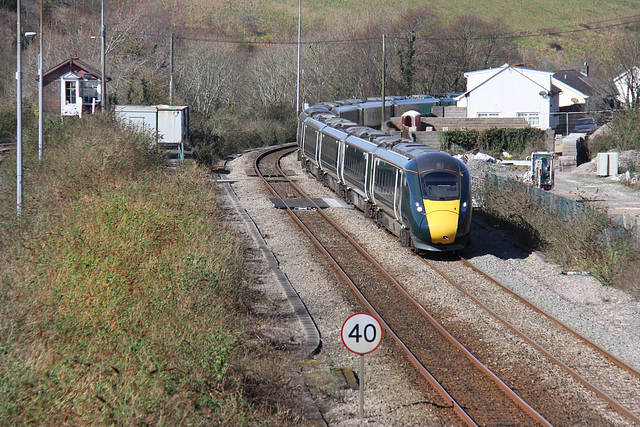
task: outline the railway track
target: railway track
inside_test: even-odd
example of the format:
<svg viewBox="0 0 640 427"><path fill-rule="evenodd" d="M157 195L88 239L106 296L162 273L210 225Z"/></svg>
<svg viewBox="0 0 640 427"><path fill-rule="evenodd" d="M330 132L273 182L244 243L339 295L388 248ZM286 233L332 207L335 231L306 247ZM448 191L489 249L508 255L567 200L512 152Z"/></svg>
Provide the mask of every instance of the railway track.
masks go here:
<svg viewBox="0 0 640 427"><path fill-rule="evenodd" d="M468 300L491 315L521 340L527 351L541 354L554 366L592 392L595 398L587 402L569 397L567 402L550 399L546 383L537 379L546 365L528 366L526 359L519 365L494 357L494 344L479 342L478 336L437 306L426 309L420 303L409 296L403 287L319 209L288 212L311 235L314 242L335 264L337 269L372 314L376 315L419 371L440 394L443 400L468 424L544 424L608 423L590 405L606 406L618 412L628 424L639 423L640 404L635 392L640 386L640 374L583 337L541 312L534 306L513 293L463 259L439 261L422 259L435 271ZM282 154L271 153L256 160L256 170L265 170L260 164L271 163L266 174L259 172L275 196L287 199L305 197L278 169L277 160Z"/></svg>
<svg viewBox="0 0 640 427"><path fill-rule="evenodd" d="M426 264L433 269L458 291L474 301L480 307L532 347L542 354L552 363L567 373L631 422L640 424L640 398L637 393L640 388L640 372L626 364L599 346L546 313L524 298L516 294L500 282L476 267L466 259L459 257L456 261L449 260L445 262L423 259ZM502 365L500 376L516 389L528 390L518 385L522 373L508 375L509 368ZM539 407L543 404L540 400L544 390L535 392L522 392L523 397L535 407Z"/></svg>
<svg viewBox="0 0 640 427"><path fill-rule="evenodd" d="M334 264L337 271L351 286L358 297L371 313L377 317L420 372L439 393L445 404L450 406L468 425L499 425L508 424L531 425L548 425L547 421L486 368L402 289L400 285L352 239L319 209L299 211L287 210L296 222L309 233L316 245ZM277 159L284 154L272 152L259 157L256 161L255 168L275 196L285 199L305 196L281 173L275 174ZM296 147L290 147L283 150L293 151Z"/></svg>

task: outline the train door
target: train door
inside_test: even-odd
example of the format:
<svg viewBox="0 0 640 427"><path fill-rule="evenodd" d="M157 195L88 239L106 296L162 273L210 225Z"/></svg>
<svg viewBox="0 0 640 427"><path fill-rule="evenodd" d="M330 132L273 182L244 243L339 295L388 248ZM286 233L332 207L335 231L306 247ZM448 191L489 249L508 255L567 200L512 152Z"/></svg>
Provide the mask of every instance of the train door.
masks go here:
<svg viewBox="0 0 640 427"><path fill-rule="evenodd" d="M321 154L323 137L323 133L321 131L317 132L316 144L315 159L318 170L322 169L321 160Z"/></svg>
<svg viewBox="0 0 640 427"><path fill-rule="evenodd" d="M345 146L345 141L341 139L338 143L338 150L336 170L338 180L340 184L345 184L344 173L344 168Z"/></svg>
<svg viewBox="0 0 640 427"><path fill-rule="evenodd" d="M364 188L366 199L374 201L373 194L373 182L374 170L375 166L372 163L372 153L364 153L366 161L365 178L365 184Z"/></svg>
<svg viewBox="0 0 640 427"><path fill-rule="evenodd" d="M303 151L304 147L305 124L300 120L298 120L297 135L297 140L300 151Z"/></svg>
<svg viewBox="0 0 640 427"><path fill-rule="evenodd" d="M396 178L394 194L394 214L395 218L398 222L402 222L401 214L402 210L402 203L403 189L406 185L406 179L404 173L401 169L396 169Z"/></svg>

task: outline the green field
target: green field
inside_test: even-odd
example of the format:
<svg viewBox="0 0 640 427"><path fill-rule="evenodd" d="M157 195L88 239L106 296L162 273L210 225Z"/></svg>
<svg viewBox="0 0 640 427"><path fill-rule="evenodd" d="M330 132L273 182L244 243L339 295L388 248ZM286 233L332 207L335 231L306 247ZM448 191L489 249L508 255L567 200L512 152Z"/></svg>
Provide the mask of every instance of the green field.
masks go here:
<svg viewBox="0 0 640 427"><path fill-rule="evenodd" d="M301 4L303 18L313 22L324 21L333 25L340 25L344 22L384 21L401 15L407 11L432 8L436 16L445 23L451 22L458 16L466 13L474 15L486 20L501 19L515 31L532 31L542 28L576 28L581 24L615 20L640 14L640 1L620 0L565 1L551 0L511 0L507 1L473 0L419 0L411 3L386 0L380 0L376 2L366 2L351 0L303 0ZM207 2L194 2L188 10L195 13L194 18L205 10L213 14L243 15L247 18L269 21L279 19L278 24L297 22L298 2L291 0L285 2L245 0L233 2L225 1L217 3Z"/></svg>
<svg viewBox="0 0 640 427"><path fill-rule="evenodd" d="M517 36L517 43L539 56L548 57L551 63L578 62L601 57L615 39L619 29L630 23L640 20L640 0L594 0L590 1L524 0L499 1L481 0L419 0L411 3L386 0L367 2L351 0L302 0L302 41L322 41L328 29L334 39L344 39L367 28L379 27L388 31L390 36L413 10L431 10L433 17L433 25L445 26L453 24L459 16L467 14L489 22L501 21L508 33ZM186 9L180 9L186 19L196 26L203 22L203 15L214 25L224 25L227 33L238 31L246 38L258 36L273 41L292 41L297 37L298 3L294 0L286 2L243 0L242 1L194 2Z"/></svg>

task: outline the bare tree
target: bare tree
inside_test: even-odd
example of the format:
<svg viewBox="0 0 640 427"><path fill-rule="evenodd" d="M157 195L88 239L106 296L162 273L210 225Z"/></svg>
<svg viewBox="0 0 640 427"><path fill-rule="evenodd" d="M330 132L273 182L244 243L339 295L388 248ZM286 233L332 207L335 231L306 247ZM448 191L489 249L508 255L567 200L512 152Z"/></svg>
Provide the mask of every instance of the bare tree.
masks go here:
<svg viewBox="0 0 640 427"><path fill-rule="evenodd" d="M397 59L397 63L389 62L396 65L390 68L390 76L394 76L393 71L397 70L399 79L399 91L405 94L410 94L414 93L416 80L419 80L424 73L420 68L420 63L424 64L427 60L426 54L430 50L425 46L424 39L431 37L439 26L439 23L431 7L419 9L410 9L403 13L400 17L393 25L391 29L391 33L394 38L393 48L397 53L397 58L391 57L392 60Z"/></svg>
<svg viewBox="0 0 640 427"><path fill-rule="evenodd" d="M629 26L623 37L618 38L612 49L611 61L608 67L615 86L621 101L629 108L638 108L640 100L640 25Z"/></svg>
<svg viewBox="0 0 640 427"><path fill-rule="evenodd" d="M273 104L295 105L296 83L296 51L294 45L269 45L258 50L249 64L249 86L245 88L249 91L254 102L263 107Z"/></svg>
<svg viewBox="0 0 640 427"><path fill-rule="evenodd" d="M465 90L466 83L463 77L464 72L500 65L508 60L517 50L513 41L509 36L509 28L500 20L487 22L473 15L462 15L452 24L441 31L441 35L432 39L430 45L429 61L426 67L430 69L430 77L432 89L437 92L459 92Z"/></svg>
<svg viewBox="0 0 640 427"><path fill-rule="evenodd" d="M197 111L206 116L211 114L220 107L232 104L236 94L236 88L240 85L246 69L242 67L239 57L242 56L242 52L234 45L221 43L199 42L193 42L188 45L183 54L179 56L176 62L176 92Z"/></svg>

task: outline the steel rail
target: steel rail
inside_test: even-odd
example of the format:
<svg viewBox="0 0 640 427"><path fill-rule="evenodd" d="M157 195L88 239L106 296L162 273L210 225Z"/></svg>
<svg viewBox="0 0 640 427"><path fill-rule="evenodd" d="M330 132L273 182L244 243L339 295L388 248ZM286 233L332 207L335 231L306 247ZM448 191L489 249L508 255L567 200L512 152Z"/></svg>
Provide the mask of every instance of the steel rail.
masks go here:
<svg viewBox="0 0 640 427"><path fill-rule="evenodd" d="M419 361L364 296L350 277L325 247L308 228L285 202L285 207L287 212L304 232L309 236L314 244L329 260L337 272L347 283L355 293L359 300L365 305L372 315L376 317L398 345L402 348L409 359L419 372L434 388L447 403L449 403L454 411L467 425L476 427L477 425L473 420L428 370ZM282 200L278 193L264 177L259 170L258 164L262 157L266 157L267 153L264 153L257 158L254 164L254 168L272 194ZM290 181L289 182L299 193L303 197L311 201L319 213L322 211L302 190ZM388 274L376 261L371 258L375 265L381 269L382 273L392 279ZM338 230L347 238L351 241L350 237L339 226ZM338 226L323 213L322 216L329 220L334 226ZM353 241L359 251L365 251ZM278 164L278 169L282 172ZM283 173L283 177L288 177Z"/></svg>
<svg viewBox="0 0 640 427"><path fill-rule="evenodd" d="M577 380L601 398L606 401L617 411L637 423L640 423L640 417L593 384L527 335L487 306L430 262L422 258L425 263L453 286L468 297L515 333L544 354L555 364L565 370ZM543 315L588 344L619 367L639 376L640 375L637 371L569 327L545 312L523 297L509 289L504 285L460 256L459 258L463 263L495 284L536 312Z"/></svg>
<svg viewBox="0 0 640 427"><path fill-rule="evenodd" d="M551 315L547 313L522 296L518 294L487 273L483 271L464 258L460 257L460 260L466 265L483 276L532 309L541 314L558 325L566 329L572 334L589 345L608 359L617 366L628 371L640 379L640 372L595 343L590 340Z"/></svg>
<svg viewBox="0 0 640 427"><path fill-rule="evenodd" d="M474 365L492 379L501 390L516 404L530 416L542 425L552 426L547 420L529 405L474 356L441 325L414 299L408 293L384 268L341 227L334 221L281 170L279 160L277 166L280 173L299 194L311 202L315 207L317 212L342 234L349 242L405 295L440 333L465 355ZM286 210L298 225L309 235L316 246L329 258L341 277L345 279L361 301L366 305L405 352L422 375L436 388L443 398L452 404L456 413L471 426L476 424L418 360L372 306L328 251L285 203ZM271 151L267 151L256 158L254 165L257 174L261 177L272 194L282 200L273 187L267 181L261 173L258 166L260 160L268 155Z"/></svg>

